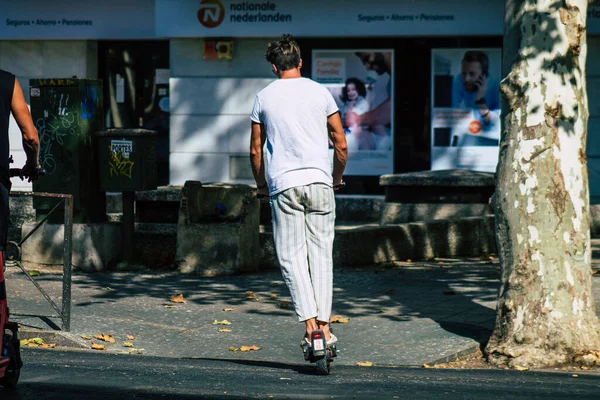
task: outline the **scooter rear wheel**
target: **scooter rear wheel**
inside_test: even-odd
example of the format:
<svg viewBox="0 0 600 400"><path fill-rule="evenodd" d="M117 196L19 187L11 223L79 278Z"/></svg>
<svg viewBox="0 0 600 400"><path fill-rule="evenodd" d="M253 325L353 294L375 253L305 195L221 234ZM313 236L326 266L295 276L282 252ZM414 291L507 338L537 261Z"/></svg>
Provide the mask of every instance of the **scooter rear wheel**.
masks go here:
<svg viewBox="0 0 600 400"><path fill-rule="evenodd" d="M6 342L8 347L8 353L10 357L10 360L5 372L5 376L0 379L0 385L6 388L15 388L17 384L20 377L20 366L18 361L20 358L20 348L18 338L19 337L13 336L12 332L4 335L8 337Z"/></svg>
<svg viewBox="0 0 600 400"><path fill-rule="evenodd" d="M328 356L326 356L316 360L316 364L317 372L322 375L329 375L330 371L330 360Z"/></svg>

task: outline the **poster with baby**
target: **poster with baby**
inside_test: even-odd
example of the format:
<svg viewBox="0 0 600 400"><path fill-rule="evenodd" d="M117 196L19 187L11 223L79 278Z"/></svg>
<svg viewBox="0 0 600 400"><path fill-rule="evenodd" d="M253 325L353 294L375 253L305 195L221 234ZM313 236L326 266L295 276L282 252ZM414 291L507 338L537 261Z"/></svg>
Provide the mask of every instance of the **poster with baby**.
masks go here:
<svg viewBox="0 0 600 400"><path fill-rule="evenodd" d="M338 105L348 144L349 154L345 175L364 176L374 176L393 173L393 155L394 127L392 115L394 95L393 77L394 65L394 50L345 49L343 50L312 50L312 61L311 78L328 88Z"/></svg>

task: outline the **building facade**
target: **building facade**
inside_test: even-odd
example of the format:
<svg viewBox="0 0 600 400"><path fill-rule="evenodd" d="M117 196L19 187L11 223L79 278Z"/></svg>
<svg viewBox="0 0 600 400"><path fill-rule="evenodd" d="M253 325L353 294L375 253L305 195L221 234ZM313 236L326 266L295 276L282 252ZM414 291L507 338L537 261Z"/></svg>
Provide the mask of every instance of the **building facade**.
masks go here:
<svg viewBox="0 0 600 400"><path fill-rule="evenodd" d="M248 157L250 114L256 93L275 79L264 55L268 42L286 32L295 35L302 49L303 74L328 86L343 112L375 120L367 125L347 122L346 130L351 148L346 178L351 193L380 193L378 178L382 174L434 169L465 168L494 172L497 161L499 130L499 94L496 89L502 75L501 67L504 0L442 0L378 0L370 3L356 0L252 1L218 0L64 0L59 7L43 0L0 1L5 17L0 23L0 68L16 73L28 97L29 78L83 77L103 79L106 127L141 127L158 130L159 184L177 184L190 180L253 183ZM588 87L590 116L587 153L592 201L600 198L600 7L591 6L588 15ZM25 160L15 123L11 129L11 150L18 164ZM462 61L466 59L481 76L474 86L461 78ZM484 112L480 113L473 107L473 95L483 84L486 91ZM346 95L351 87L360 95L356 100ZM28 185L15 181L17 189ZM46 134L42 146L52 138Z"/></svg>

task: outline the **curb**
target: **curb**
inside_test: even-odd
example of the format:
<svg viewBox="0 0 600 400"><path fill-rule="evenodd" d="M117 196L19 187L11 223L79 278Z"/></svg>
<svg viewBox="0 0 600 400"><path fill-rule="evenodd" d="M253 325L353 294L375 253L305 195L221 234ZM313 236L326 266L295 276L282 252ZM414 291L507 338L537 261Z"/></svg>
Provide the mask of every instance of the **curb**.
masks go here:
<svg viewBox="0 0 600 400"><path fill-rule="evenodd" d="M43 339L46 344L56 344L57 347L65 348L87 349L89 348L89 344L73 334L67 332L57 331L43 330L20 328L19 331L19 339L21 340L26 339L39 338Z"/></svg>
<svg viewBox="0 0 600 400"><path fill-rule="evenodd" d="M476 353L481 347L481 344L476 344L450 355L441 358L436 360L431 363L427 363L432 365L450 363L456 361L460 357L465 356Z"/></svg>

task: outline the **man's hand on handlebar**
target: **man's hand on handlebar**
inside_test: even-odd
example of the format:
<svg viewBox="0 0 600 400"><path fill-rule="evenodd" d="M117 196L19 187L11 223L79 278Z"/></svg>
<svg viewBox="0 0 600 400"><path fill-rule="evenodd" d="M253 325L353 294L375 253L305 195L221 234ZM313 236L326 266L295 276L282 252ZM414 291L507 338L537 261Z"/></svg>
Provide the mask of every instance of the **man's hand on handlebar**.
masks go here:
<svg viewBox="0 0 600 400"><path fill-rule="evenodd" d="M30 182L37 180L40 174L41 167L36 162L36 165L32 165L28 163L26 163L22 169L20 171L19 176L21 180L24 180L24 178L27 178L27 181Z"/></svg>

